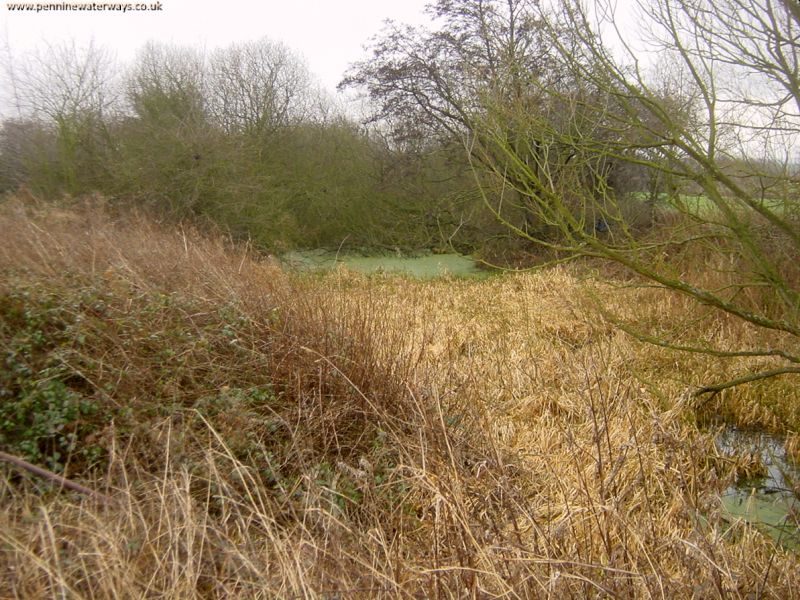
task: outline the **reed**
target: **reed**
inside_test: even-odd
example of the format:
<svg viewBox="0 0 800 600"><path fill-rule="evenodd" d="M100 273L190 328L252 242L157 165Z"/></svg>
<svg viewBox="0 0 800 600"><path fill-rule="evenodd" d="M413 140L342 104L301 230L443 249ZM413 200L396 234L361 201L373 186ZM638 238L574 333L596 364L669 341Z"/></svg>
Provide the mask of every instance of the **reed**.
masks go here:
<svg viewBox="0 0 800 600"><path fill-rule="evenodd" d="M702 405L687 392L713 374L734 375L748 363L675 352L638 341L603 319L595 301L650 328L704 335L731 346L763 334L731 321L697 320L680 297L566 267L475 282L456 280L414 281L394 276L365 277L342 271L319 277L293 276L242 246L186 228L165 227L139 214L111 215L98 200L60 209L12 199L0 209L0 341L28 371L4 382L4 403L37 396L54 380L63 385L63 400L88 402L93 410L74 417L59 412L59 432L6 428L1 449L23 451L32 440L43 457L62 448L53 468L110 499L104 504L4 467L0 471L0 597L375 598L796 597L800 575L798 557L723 514L717 494L736 477L736 468L716 451L712 431L699 427L724 408L731 420L784 428L795 423L796 390L729 391Z"/></svg>

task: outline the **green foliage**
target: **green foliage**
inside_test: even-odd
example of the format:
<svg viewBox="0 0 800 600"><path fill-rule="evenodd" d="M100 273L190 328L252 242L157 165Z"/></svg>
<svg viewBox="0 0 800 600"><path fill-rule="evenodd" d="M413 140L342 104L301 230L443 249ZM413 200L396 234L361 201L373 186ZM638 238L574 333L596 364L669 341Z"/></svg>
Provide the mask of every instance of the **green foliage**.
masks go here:
<svg viewBox="0 0 800 600"><path fill-rule="evenodd" d="M100 449L92 447L89 452L77 446L83 428L80 422L82 417L94 415L97 406L69 389L58 379L38 383L32 386L24 386L0 407L0 443L21 454L35 462L45 461L52 470L60 471L70 456L78 452L89 458L96 458Z"/></svg>
<svg viewBox="0 0 800 600"><path fill-rule="evenodd" d="M102 448L82 441L96 429L99 405L91 398L81 393L80 388L85 387L81 377L68 365L64 357L68 346L85 344L85 336L77 331L80 325L68 308L59 304L54 296L36 288L13 289L0 296L0 339L4 341L3 367L0 373L0 445L11 452L20 454L34 462L45 462L52 470L61 471L69 460L97 461L102 453Z"/></svg>
<svg viewBox="0 0 800 600"><path fill-rule="evenodd" d="M474 215L480 202L459 143L396 144L385 139L380 131L359 126L316 90L303 62L282 46L264 40L220 50L208 61L195 49L148 44L123 76L124 102L109 110L111 91L104 89L103 64L97 55L69 53L75 64L93 65L93 80L41 81L34 98L41 106L21 119L5 122L0 133L0 190L13 190L22 184L45 199L98 191L124 205L133 203L171 218L215 223L239 239L246 239L275 253L294 248L399 248L410 250L459 244L462 250L472 250L484 235L486 223ZM48 85L72 101L67 112L52 107L47 95ZM77 91L91 83L92 93L83 104Z"/></svg>

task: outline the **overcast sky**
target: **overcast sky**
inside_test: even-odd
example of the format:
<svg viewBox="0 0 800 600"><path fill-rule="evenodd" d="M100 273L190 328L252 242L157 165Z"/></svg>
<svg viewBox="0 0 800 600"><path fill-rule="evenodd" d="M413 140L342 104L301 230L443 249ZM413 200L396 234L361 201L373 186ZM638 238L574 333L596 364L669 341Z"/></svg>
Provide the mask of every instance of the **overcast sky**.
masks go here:
<svg viewBox="0 0 800 600"><path fill-rule="evenodd" d="M8 10L9 1L0 2L0 43L3 51L18 57L28 49L47 43L75 40L82 46L93 39L96 44L114 50L121 61L129 61L146 41L156 40L208 49L264 37L283 42L305 57L312 73L316 75L324 86L332 90L339 81L348 64L365 56L363 47L370 37L379 32L383 21L388 18L415 24L427 21L423 11L426 0L162 0L163 10L155 12L20 12ZM96 3L143 2L150 4L158 0L95 0ZM42 3L49 3L54 0L37 0ZM35 4L36 0L19 0Z"/></svg>

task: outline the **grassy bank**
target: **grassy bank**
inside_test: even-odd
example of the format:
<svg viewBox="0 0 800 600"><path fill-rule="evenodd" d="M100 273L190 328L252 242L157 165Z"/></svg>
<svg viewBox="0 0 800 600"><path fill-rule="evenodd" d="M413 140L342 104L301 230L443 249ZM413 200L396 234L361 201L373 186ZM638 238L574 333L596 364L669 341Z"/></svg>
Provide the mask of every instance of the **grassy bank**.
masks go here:
<svg viewBox="0 0 800 600"><path fill-rule="evenodd" d="M12 200L0 207L0 344L4 349L0 448L45 466L108 496L108 502L64 491L3 465L0 482L0 597L92 597L461 598L612 597L783 598L798 596L798 557L723 514L717 493L737 476L737 463L720 455L707 426L713 417L778 431L798 431L798 393L790 380L774 380L700 401L686 393L695 385L734 376L753 365L673 352L635 341L601 318L596 302L651 331L683 332L733 347L760 335L732 321L698 317L682 298L574 268L472 281L415 281L393 276L366 277L342 271L315 277L295 277L242 247L132 215L110 215L99 200L61 209Z"/></svg>

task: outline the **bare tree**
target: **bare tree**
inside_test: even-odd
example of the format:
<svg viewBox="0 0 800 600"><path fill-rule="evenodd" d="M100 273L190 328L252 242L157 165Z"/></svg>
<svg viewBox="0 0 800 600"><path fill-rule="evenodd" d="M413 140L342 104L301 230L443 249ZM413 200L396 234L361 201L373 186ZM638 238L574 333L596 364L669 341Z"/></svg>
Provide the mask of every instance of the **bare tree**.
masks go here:
<svg viewBox="0 0 800 600"><path fill-rule="evenodd" d="M242 133L259 138L274 132L279 128L304 119L309 108L308 100L313 94L311 76L302 60L284 45L263 39L257 42L233 45L213 53L210 58L208 83L210 111L215 121L228 133Z"/></svg>
<svg viewBox="0 0 800 600"><path fill-rule="evenodd" d="M139 53L135 65L127 76L126 89L127 100L134 114L143 121L157 123L161 126L172 126L190 128L201 126L206 119L207 107L205 84L205 59L200 53L192 49L148 42Z"/></svg>
<svg viewBox="0 0 800 600"><path fill-rule="evenodd" d="M92 115L102 118L117 100L114 84L114 61L111 54L91 43L83 48L74 42L59 45L47 45L44 50L34 52L13 61L13 69L10 73L15 91L16 110L20 116L45 119L56 123L83 115Z"/></svg>
<svg viewBox="0 0 800 600"><path fill-rule="evenodd" d="M16 111L21 119L16 126L6 130L7 134L20 129L19 124L25 121L40 132L42 128L51 130L56 148L54 162L47 144L37 146L43 151L36 155L28 155L23 159L28 162L39 162L43 171L51 172L51 168L42 166L46 163L53 165L66 191L74 193L80 191L84 182L101 176L97 156L106 150L105 124L118 99L115 81L114 61L110 54L92 44L82 48L73 42L68 44L48 46L44 49L9 61L7 74L12 84ZM12 152L12 147L5 147L4 153ZM14 148L21 150L22 146L17 143ZM24 145L32 151L30 143Z"/></svg>
<svg viewBox="0 0 800 600"><path fill-rule="evenodd" d="M394 144L426 153L434 147L453 147L454 140L466 147L473 162L490 170L496 161L494 143L486 143L485 135L499 135L519 153L528 152L533 156L524 159L530 164L545 160L555 169L571 159L560 151L556 152L539 138L521 146L518 113L557 114L559 109L546 103L554 97L541 94L540 89L565 87L569 73L559 67L560 57L551 47L545 35L545 12L535 0L437 0L426 7L436 23L433 29L411 27L390 23L372 45L372 57L352 66L339 88L364 88L375 109L370 121L388 123ZM543 224L535 220L533 212L525 210L530 199L520 192L522 185L514 185L515 192L505 193L503 215L527 231L537 231L545 238L551 231L542 231ZM493 131L485 128L491 114ZM508 171L504 177L513 178L515 173ZM524 135L535 133L528 129Z"/></svg>
<svg viewBox="0 0 800 600"><path fill-rule="evenodd" d="M392 122L399 136L427 136L438 134L459 137L474 133L474 119L484 113L484 98L490 95L513 103L523 97L523 89L530 77L548 79L556 74L551 64L553 56L544 41L540 11L533 0L438 0L427 7L427 12L435 18L438 27L432 30L390 23L372 45L370 58L352 65L339 88L365 88L376 109L371 119Z"/></svg>
<svg viewBox="0 0 800 600"><path fill-rule="evenodd" d="M621 34L614 49L598 35L603 28L607 41L615 26L612 2L597 2L592 12L580 1L564 0L561 16L548 26L549 39L574 81L595 92L588 94L566 94L558 88L539 86L537 92L555 99L550 105L563 107L558 121L540 112L514 111L519 128L536 134L511 145L490 114L484 122L496 175L517 193L533 199L529 209L541 220L562 233L558 248L573 256L594 256L620 263L652 282L687 295L704 305L775 333L775 346L721 350L707 343L691 345L642 334L648 340L686 350L711 353L721 357L765 357L777 362L731 381L709 385L700 391L716 392L731 386L783 374L800 373L800 273L796 267L800 253L799 183L796 143L800 137L800 12L790 0L666 0L638 5L648 26L645 51L627 44ZM632 200L605 184L609 160L642 166L670 182L661 198L670 213L682 216L679 227L645 239L631 227L623 208ZM665 250L700 244L729 264L724 284L713 284L656 258ZM523 146L538 145L543 138L572 154L572 170L557 170ZM560 33L569 22L575 36L566 42ZM528 232L507 222L519 235L541 243ZM488 202L499 218L503 218L497 204ZM586 131L604 131L603 135L582 135Z"/></svg>

